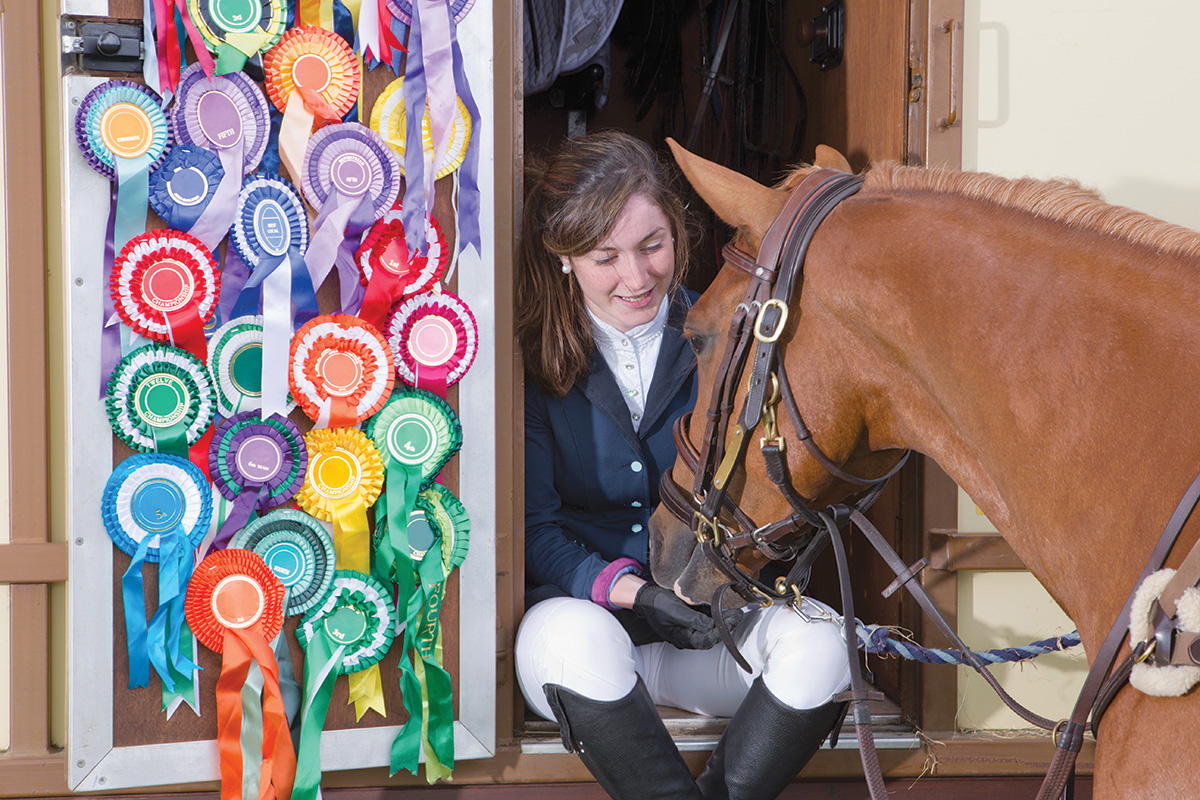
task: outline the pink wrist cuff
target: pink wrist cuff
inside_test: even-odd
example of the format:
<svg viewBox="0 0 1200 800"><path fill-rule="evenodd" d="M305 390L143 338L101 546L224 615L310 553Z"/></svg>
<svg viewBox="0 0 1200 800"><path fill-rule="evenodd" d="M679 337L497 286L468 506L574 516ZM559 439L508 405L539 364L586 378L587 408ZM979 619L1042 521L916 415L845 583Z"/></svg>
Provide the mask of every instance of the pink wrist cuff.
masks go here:
<svg viewBox="0 0 1200 800"><path fill-rule="evenodd" d="M613 605L609 600L610 592L619 578L625 574L642 572L640 563L631 558L622 558L608 564L599 574L593 584L591 592L591 601L610 610L616 610L617 606Z"/></svg>

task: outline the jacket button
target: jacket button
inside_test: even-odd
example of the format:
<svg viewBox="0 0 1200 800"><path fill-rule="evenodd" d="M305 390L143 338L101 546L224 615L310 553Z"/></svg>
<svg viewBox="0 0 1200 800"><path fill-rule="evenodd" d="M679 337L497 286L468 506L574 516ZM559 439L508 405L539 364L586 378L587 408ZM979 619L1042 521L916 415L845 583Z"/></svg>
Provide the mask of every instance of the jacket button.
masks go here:
<svg viewBox="0 0 1200 800"><path fill-rule="evenodd" d="M633 507L638 508L642 507L642 503L639 501L632 501L630 505Z"/></svg>
<svg viewBox="0 0 1200 800"><path fill-rule="evenodd" d="M631 531L635 533L641 532L643 526L639 523L631 525Z"/></svg>
<svg viewBox="0 0 1200 800"><path fill-rule="evenodd" d="M642 463L638 461L634 461L630 466L631 470L636 473L642 472L643 467Z"/></svg>

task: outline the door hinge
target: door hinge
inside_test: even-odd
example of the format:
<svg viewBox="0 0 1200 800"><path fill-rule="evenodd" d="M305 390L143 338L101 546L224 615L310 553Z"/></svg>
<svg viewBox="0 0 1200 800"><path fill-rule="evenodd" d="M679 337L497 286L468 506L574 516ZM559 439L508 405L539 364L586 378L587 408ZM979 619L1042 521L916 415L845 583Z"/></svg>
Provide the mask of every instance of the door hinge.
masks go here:
<svg viewBox="0 0 1200 800"><path fill-rule="evenodd" d="M62 51L66 67L73 65L80 71L95 72L141 73L143 58L143 26L137 22L118 22L102 19L86 19L63 17L61 32Z"/></svg>

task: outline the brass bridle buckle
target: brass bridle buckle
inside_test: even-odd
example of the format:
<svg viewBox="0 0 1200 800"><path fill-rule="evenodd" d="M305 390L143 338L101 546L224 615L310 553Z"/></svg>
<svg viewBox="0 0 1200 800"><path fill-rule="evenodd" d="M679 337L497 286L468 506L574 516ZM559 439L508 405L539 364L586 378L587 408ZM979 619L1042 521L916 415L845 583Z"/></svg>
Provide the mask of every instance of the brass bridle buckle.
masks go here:
<svg viewBox="0 0 1200 800"><path fill-rule="evenodd" d="M760 447L764 448L771 444L778 448L781 452L785 450L785 442L779 434L777 424L776 409L781 398L780 384L775 373L771 371L770 375L771 383L771 393L764 401L762 412L762 422L764 435L760 440Z"/></svg>
<svg viewBox="0 0 1200 800"><path fill-rule="evenodd" d="M714 548L720 548L722 539L721 526L716 517L712 518L705 517L700 511L694 511L693 516L693 531L697 541L700 545L707 541L712 541Z"/></svg>
<svg viewBox="0 0 1200 800"><path fill-rule="evenodd" d="M778 298L771 298L764 302L756 318L754 329L754 336L760 343L769 344L776 342L780 337L786 324L788 316L788 305ZM768 309L777 309L779 316L772 333L768 334L763 331Z"/></svg>

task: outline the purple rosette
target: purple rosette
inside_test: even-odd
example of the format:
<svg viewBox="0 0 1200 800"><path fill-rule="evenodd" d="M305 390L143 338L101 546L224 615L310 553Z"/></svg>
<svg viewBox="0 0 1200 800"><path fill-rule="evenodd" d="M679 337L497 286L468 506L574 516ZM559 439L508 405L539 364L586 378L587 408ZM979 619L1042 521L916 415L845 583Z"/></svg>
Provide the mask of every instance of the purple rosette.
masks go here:
<svg viewBox="0 0 1200 800"><path fill-rule="evenodd" d="M339 272L341 291L341 308L344 313L354 314L363 298L354 257L362 234L394 204L399 195L400 169L394 154L383 138L369 128L357 123L344 123L325 127L314 134L308 145L302 169L302 188L307 199L319 212L314 224L315 231L306 261L314 287L320 287L336 263Z"/></svg>
<svg viewBox="0 0 1200 800"><path fill-rule="evenodd" d="M257 168L266 150L270 136L270 107L261 90L245 73L239 72L207 79L199 63L190 66L182 73L171 120L175 138L179 143L195 145L214 151L228 147L236 137L243 141L241 175L249 174ZM214 91L221 96L211 96Z"/></svg>
<svg viewBox="0 0 1200 800"><path fill-rule="evenodd" d="M394 17L406 25L411 25L413 7L410 0L387 0L387 7ZM456 24L460 23L474 5L475 0L452 0L449 5Z"/></svg>
<svg viewBox="0 0 1200 800"><path fill-rule="evenodd" d="M225 173L217 156L205 149L192 145L177 145L170 149L162 166L150 177L149 202L152 209L172 229L190 233L212 200Z"/></svg>
<svg viewBox="0 0 1200 800"><path fill-rule="evenodd" d="M110 127L104 124L106 114L111 115L117 105L128 105L132 114L141 113L150 126L150 139L145 154L148 158L147 172L155 170L164 160L170 132L166 118L161 109L159 96L145 86L127 80L110 80L93 88L85 97L76 113L75 122L76 140L85 159L100 174L111 179L117 178L116 161L123 156L113 148L119 138L108 135Z"/></svg>
<svg viewBox="0 0 1200 800"><path fill-rule="evenodd" d="M209 465L214 485L225 498L233 502L233 507L218 532L212 549L224 549L234 534L243 529L254 512L261 514L288 501L301 487L307 470L308 454L300 431L289 419L277 414L264 418L257 412L244 412L224 421L216 430L209 451Z"/></svg>

